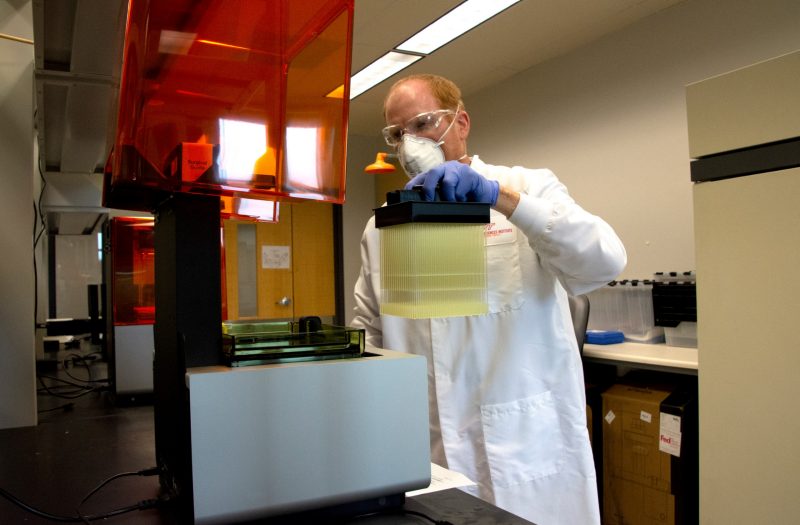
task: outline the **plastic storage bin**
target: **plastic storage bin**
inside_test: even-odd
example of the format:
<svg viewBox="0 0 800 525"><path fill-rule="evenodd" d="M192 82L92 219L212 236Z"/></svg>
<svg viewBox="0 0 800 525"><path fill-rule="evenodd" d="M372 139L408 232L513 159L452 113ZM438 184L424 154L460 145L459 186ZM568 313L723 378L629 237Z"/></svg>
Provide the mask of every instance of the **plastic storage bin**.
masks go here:
<svg viewBox="0 0 800 525"><path fill-rule="evenodd" d="M611 282L607 285L588 294L591 306L588 330L623 331L626 341L645 343L659 343L664 341L664 333L663 328L655 325L654 318L652 296L652 280L623 280Z"/></svg>
<svg viewBox="0 0 800 525"><path fill-rule="evenodd" d="M684 321L679 323L677 327L664 327L665 336L667 345L679 347L697 348L697 322Z"/></svg>
<svg viewBox="0 0 800 525"><path fill-rule="evenodd" d="M375 210L375 225L380 230L381 278L381 314L412 318L428 318L486 314L488 310L487 269L484 230L490 216L489 207L486 203L423 201L420 193L414 190L401 190L387 193L387 205Z"/></svg>
<svg viewBox="0 0 800 525"><path fill-rule="evenodd" d="M381 251L381 313L409 318L426 318L484 314L488 312L486 267L483 224L442 224L410 223L380 229Z"/></svg>

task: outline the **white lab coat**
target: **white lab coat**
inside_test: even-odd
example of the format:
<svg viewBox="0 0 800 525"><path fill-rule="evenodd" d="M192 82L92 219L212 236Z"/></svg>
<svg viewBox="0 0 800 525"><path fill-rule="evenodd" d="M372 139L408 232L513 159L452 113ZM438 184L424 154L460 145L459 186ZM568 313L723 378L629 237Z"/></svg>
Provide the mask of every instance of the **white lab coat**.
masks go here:
<svg viewBox="0 0 800 525"><path fill-rule="evenodd" d="M353 326L365 328L368 345L423 355L428 361L432 461L464 474L479 483L472 493L538 525L567 524L600 524L594 464L587 430L583 374L566 295L586 293L616 278L626 264L626 254L620 239L607 223L579 207L551 171L487 165L475 156L470 166L481 174L521 192L520 204L509 219L493 209L486 232L490 313L485 315L427 319L408 319L380 314L379 233L371 218L362 237L362 270L355 288L356 305Z"/></svg>

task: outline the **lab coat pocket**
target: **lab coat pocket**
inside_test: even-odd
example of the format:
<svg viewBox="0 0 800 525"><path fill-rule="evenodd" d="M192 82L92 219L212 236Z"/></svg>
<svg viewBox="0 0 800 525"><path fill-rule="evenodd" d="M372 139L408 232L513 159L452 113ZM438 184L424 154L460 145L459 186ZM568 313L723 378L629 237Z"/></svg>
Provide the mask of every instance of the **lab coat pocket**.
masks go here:
<svg viewBox="0 0 800 525"><path fill-rule="evenodd" d="M560 472L563 463L564 441L551 392L547 391L532 397L507 403L481 406L481 413L487 457L492 481L496 486L508 487Z"/></svg>
<svg viewBox="0 0 800 525"><path fill-rule="evenodd" d="M492 213L492 222L486 226L485 235L488 277L488 300L490 313L497 313L519 308L523 301L523 295L519 251L517 240L519 233L516 228L506 219L498 214Z"/></svg>

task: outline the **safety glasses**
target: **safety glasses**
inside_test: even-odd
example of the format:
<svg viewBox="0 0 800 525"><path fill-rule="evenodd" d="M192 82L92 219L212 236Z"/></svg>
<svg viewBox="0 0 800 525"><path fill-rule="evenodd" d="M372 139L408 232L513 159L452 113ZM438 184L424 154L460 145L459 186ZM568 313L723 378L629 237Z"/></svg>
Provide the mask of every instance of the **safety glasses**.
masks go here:
<svg viewBox="0 0 800 525"><path fill-rule="evenodd" d="M407 133L414 135L425 135L437 129L445 116L451 115L455 115L456 111L444 109L421 113L411 118L403 125L394 125L388 126L382 129L382 133L386 143L390 146L395 147L401 143L403 135Z"/></svg>

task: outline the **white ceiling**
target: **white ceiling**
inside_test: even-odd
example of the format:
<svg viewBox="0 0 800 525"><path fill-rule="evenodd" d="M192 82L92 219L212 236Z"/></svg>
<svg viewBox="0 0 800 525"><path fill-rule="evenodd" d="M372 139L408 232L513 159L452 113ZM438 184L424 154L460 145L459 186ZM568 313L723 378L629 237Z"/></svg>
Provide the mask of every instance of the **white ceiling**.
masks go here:
<svg viewBox="0 0 800 525"><path fill-rule="evenodd" d="M101 173L109 152L116 111L115 94L118 87L122 41L127 3L123 0L33 0L37 109L36 123L39 135L40 161L49 178L79 174ZM382 126L381 109L384 94L394 80L408 73L430 72L444 75L459 84L465 96L487 88L537 64L570 51L683 0L524 0L350 102L350 133L362 135L377 134ZM458 4L462 0L355 0L352 70L353 74ZM62 234L64 225L75 221L60 220ZM77 234L87 229L79 224Z"/></svg>

